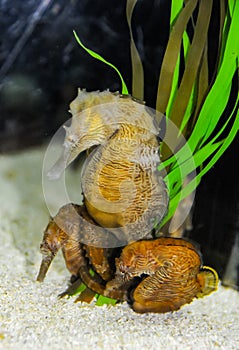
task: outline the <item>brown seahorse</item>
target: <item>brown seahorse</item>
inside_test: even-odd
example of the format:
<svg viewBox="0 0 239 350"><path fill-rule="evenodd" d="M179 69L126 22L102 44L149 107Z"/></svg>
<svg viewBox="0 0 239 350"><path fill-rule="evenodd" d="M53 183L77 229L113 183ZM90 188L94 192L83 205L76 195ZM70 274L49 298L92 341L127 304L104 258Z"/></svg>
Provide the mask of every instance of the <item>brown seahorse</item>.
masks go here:
<svg viewBox="0 0 239 350"><path fill-rule="evenodd" d="M130 242L150 236L153 227L161 221L167 211L168 201L167 189L158 169L160 163L158 135L159 131L154 117L145 105L136 101L129 96L125 96L107 91L99 92L89 92L79 89L77 98L70 104L70 110L72 114L72 119L70 127L65 127L66 131L63 154L51 171L49 176L56 177L82 152L86 150L93 150L89 155L84 165L81 181L84 203L88 212L97 224L111 231L118 240L120 245L124 245Z"/></svg>

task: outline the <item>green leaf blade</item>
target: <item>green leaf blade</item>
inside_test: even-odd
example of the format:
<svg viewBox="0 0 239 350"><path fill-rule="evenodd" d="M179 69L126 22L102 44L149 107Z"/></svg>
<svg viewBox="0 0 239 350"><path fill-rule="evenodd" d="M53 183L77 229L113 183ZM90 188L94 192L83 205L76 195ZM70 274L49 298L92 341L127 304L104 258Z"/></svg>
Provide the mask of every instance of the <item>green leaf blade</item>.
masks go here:
<svg viewBox="0 0 239 350"><path fill-rule="evenodd" d="M76 30L73 30L73 34L74 34L76 40L81 47L90 55L94 58L104 63L112 68L116 71L120 78L122 85L122 94L124 94L128 95L128 90L123 78L121 74L117 68L111 63L106 60L100 55L89 49L83 44L75 31Z"/></svg>

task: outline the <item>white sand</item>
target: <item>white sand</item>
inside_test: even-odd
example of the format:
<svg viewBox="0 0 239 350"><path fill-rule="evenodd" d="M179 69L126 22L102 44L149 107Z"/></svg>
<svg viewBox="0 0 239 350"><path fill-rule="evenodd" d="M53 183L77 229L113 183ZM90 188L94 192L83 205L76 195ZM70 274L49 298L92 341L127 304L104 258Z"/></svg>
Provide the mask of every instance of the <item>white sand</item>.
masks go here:
<svg viewBox="0 0 239 350"><path fill-rule="evenodd" d="M40 149L17 155L5 156L0 156L0 196L1 200L0 215L0 274L1 278L0 301L0 349L8 350L47 349L128 349L190 349L194 350L211 349L239 349L239 293L233 290L220 287L216 293L185 306L177 312L164 314L146 314L140 315L133 312L126 303L111 307L97 307L93 305L82 304L74 304L74 298L57 300L57 295L66 288L69 274L65 268L61 253L54 261L44 283L40 284L35 281L41 258L39 250L39 245L42 238L42 232L48 220L48 211L45 205L41 183L41 173L44 150ZM76 175L70 174L70 179Z"/></svg>

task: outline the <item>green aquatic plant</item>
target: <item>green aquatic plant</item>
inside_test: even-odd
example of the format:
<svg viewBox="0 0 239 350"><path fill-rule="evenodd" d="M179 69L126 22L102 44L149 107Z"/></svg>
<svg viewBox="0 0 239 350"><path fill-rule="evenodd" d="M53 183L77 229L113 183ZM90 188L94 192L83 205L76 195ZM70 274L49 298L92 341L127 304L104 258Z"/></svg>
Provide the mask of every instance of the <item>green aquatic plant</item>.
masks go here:
<svg viewBox="0 0 239 350"><path fill-rule="evenodd" d="M75 35L76 40L81 47L90 55L94 58L99 60L112 68L116 71L119 76L121 80L122 86L122 94L128 94L128 90L126 85L121 74L117 68L112 64L106 60L100 55L89 49L85 47L78 36L75 31L73 31L74 37Z"/></svg>
<svg viewBox="0 0 239 350"><path fill-rule="evenodd" d="M239 38L238 34L239 12L239 1L233 0L222 0L218 1L220 12L220 21L218 33L218 44L217 61L209 78L209 72L208 51L209 47L208 38L209 25L213 12L213 0L171 0L170 32L169 38L161 68L158 83L157 98L155 102L155 109L166 116L166 123L172 123L176 126L171 135L176 141L175 146L176 152L172 152L165 140L161 144L162 161L160 169L167 169L166 181L170 197L168 213L161 225L163 226L171 220L180 202L191 194L199 184L202 178L214 165L234 140L239 130L239 114L238 110L239 102L238 84L239 52ZM126 7L126 14L131 40L132 84L131 95L144 101L144 69L134 39L131 24L132 16L137 0L127 0ZM75 38L82 48L95 58L115 69L122 81L122 94L128 94L128 89L118 69L98 54L85 47L74 30ZM193 32L190 38L188 31L188 24L190 20L192 24ZM97 304L107 302L103 297L99 295ZM232 101L230 97L236 88L236 95Z"/></svg>

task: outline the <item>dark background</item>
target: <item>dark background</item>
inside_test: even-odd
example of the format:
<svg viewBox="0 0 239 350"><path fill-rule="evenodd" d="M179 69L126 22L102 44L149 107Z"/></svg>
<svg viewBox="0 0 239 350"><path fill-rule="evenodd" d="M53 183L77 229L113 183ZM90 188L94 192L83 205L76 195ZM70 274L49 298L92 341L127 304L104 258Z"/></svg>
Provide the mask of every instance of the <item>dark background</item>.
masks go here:
<svg viewBox="0 0 239 350"><path fill-rule="evenodd" d="M72 31L74 28L84 44L101 55L115 65L121 72L128 87L131 87L130 38L125 13L126 1L60 0L22 0L8 1L0 0L0 118L0 152L4 154L46 143L54 133L70 116L68 112L69 102L75 98L78 87L94 90L104 90L108 88L113 91L121 89L120 80L114 70L89 56L75 41ZM239 190L236 166L238 155L238 140L236 140L210 172L205 177L197 189L193 221L194 230L188 234L191 238L200 243L204 257L204 262L216 268L222 277L236 236L239 231L239 211L238 202ZM164 0L147 1L139 0L136 6L133 17L133 32L143 62L145 74L145 99L148 106L155 107L158 77L169 33L170 1ZM219 22L218 1L214 1L213 13L209 33L209 59L211 76L215 65L218 43L216 34ZM238 87L235 82L234 94ZM187 27L190 34L191 25Z"/></svg>

